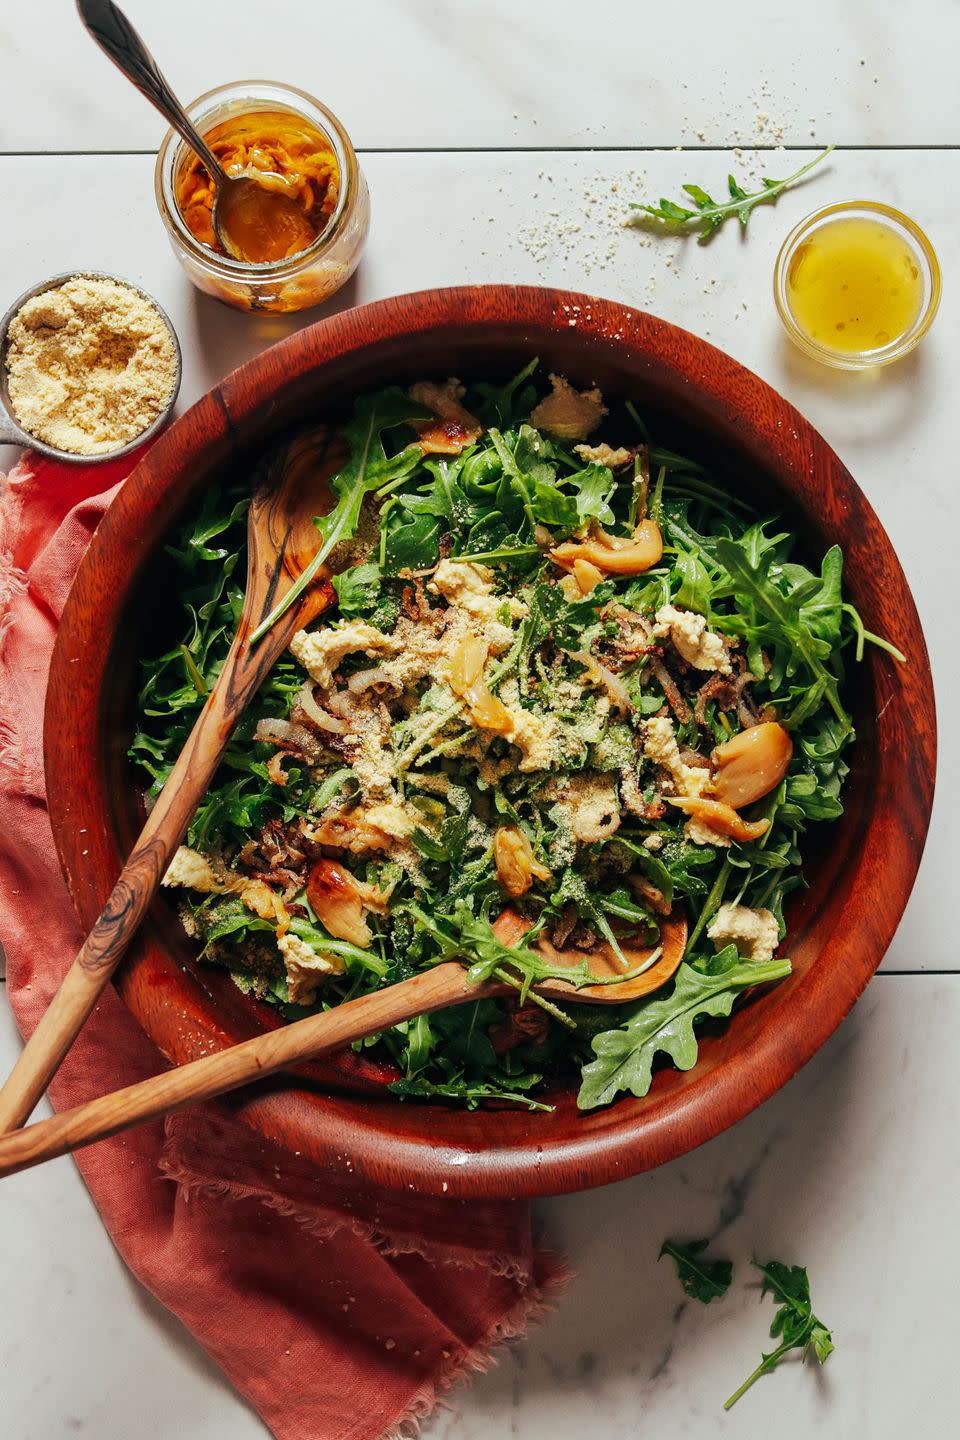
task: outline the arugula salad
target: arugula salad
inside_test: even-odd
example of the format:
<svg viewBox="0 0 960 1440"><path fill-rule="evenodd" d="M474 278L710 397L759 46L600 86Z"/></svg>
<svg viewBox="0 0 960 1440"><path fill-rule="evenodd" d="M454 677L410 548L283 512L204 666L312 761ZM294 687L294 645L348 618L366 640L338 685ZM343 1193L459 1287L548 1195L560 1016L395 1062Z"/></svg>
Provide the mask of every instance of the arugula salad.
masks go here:
<svg viewBox="0 0 960 1440"><path fill-rule="evenodd" d="M688 1069L697 1061L697 1021L727 1015L745 990L785 977L783 900L802 880L801 840L809 824L837 819L853 727L843 699L844 662L874 641L842 594L842 553L834 546L813 571L793 557L793 538L695 463L658 445L635 407L539 374L535 360L505 385L428 381L362 396L341 431L347 460L331 481L333 508L317 520L319 552L308 576L331 575L337 604L294 637L233 736L218 773L165 877L206 960L292 1019L401 980L444 959L460 959L476 981L497 975L515 994L420 1017L365 1042L395 1066L397 1096L548 1107L547 1086L574 1066L584 1110L648 1091L656 1062ZM160 790L222 665L241 611L250 480L210 492L169 549L178 574L179 642L143 659L138 724L130 755ZM687 917L687 948L676 975L658 992L615 1008L577 1003L577 987L594 982L597 957L625 977L654 962L665 916ZM569 1004L538 996L533 983L551 976L571 981ZM308 449L317 435L307 430L286 444Z"/></svg>

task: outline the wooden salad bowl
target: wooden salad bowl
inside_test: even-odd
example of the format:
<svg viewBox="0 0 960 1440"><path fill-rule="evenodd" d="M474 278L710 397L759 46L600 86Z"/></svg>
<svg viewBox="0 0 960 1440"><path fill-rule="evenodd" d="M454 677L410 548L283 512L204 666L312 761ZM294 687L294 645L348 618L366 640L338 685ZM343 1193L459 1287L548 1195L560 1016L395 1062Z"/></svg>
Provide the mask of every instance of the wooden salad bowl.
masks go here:
<svg viewBox="0 0 960 1440"><path fill-rule="evenodd" d="M635 401L662 442L702 460L765 511L777 511L816 558L834 541L844 548L846 589L868 629L893 639L910 657L905 667L874 650L850 670L848 694L857 730L842 820L808 835L806 889L790 897L787 947L795 968L790 978L741 1004L730 1021L703 1026L698 1065L688 1073L662 1068L645 1099L622 1098L602 1111L578 1113L574 1084L551 1095L552 1114L497 1106L468 1112L441 1104L400 1102L384 1087L391 1072L351 1053L226 1097L224 1101L243 1121L284 1146L362 1182L459 1197L540 1195L575 1190L619 1179L678 1156L733 1124L789 1080L838 1026L878 966L900 920L919 865L932 805L936 756L934 695L927 654L914 603L890 540L856 483L821 436L776 392L725 354L689 333L623 305L550 289L488 285L427 292L367 305L319 322L271 348L227 377L169 429L136 468L103 519L78 572L63 614L52 664L45 723L47 785L54 836L78 917L91 926L143 821L138 779L126 758L135 713L136 657L163 611L163 545L181 515L219 475L252 470L261 446L285 426L343 412L355 394L392 382L434 378L507 377L533 356L571 379ZM199 963L169 897L161 896L115 981L127 1005L169 1061L180 1064L281 1023L270 1007L240 994L226 973Z"/></svg>

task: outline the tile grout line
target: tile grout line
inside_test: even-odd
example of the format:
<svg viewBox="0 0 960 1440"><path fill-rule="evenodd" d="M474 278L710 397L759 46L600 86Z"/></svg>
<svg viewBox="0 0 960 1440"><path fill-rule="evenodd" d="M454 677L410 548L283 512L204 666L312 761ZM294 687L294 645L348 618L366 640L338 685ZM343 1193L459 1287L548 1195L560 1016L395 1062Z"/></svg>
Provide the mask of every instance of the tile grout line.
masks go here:
<svg viewBox="0 0 960 1440"><path fill-rule="evenodd" d="M753 145L746 143L680 145L539 145L510 145L357 147L358 155L514 154L571 155L614 154L646 155L682 153L687 154L710 153L730 154L736 151L751 155L807 153L825 148L819 141L807 144L771 145ZM0 150L0 159L27 158L139 157L156 155L156 149L72 149L68 150ZM853 153L950 152L960 150L960 143L938 143L878 144L835 144L836 153Z"/></svg>

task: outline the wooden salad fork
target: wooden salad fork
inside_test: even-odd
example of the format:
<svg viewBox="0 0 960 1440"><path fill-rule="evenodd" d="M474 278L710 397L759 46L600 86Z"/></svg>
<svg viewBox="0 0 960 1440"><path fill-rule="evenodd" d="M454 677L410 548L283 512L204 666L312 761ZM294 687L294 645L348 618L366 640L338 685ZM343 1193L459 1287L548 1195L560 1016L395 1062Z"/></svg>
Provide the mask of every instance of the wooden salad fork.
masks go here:
<svg viewBox="0 0 960 1440"><path fill-rule="evenodd" d="M21 1171L185 1106L207 1100L420 1015L476 1000L517 994L515 989L500 980L471 982L465 967L452 959L405 980L168 1071L0 1138L0 1177ZM616 983L575 988L561 979L546 979L535 986L538 993L551 1000L615 1006L641 998L663 985L672 977L682 960L687 940L687 923L679 913L661 922L660 944L655 951L624 946L623 953L632 968L656 958L643 973ZM623 968L604 950L589 955L551 950L551 958L576 966L587 957L592 972L599 976L621 976ZM508 932L499 927L502 943L515 943L526 928L522 921Z"/></svg>
<svg viewBox="0 0 960 1440"><path fill-rule="evenodd" d="M249 636L286 595L317 551L318 535L313 519L330 507L329 477L344 465L349 453L343 441L320 426L303 432L271 461L264 482L252 499L248 515L248 564L245 599L239 625L226 661L98 919L0 1091L0 1134L19 1128L29 1117L129 946L211 780L239 718L295 632L328 607L335 595L325 569L254 647Z"/></svg>

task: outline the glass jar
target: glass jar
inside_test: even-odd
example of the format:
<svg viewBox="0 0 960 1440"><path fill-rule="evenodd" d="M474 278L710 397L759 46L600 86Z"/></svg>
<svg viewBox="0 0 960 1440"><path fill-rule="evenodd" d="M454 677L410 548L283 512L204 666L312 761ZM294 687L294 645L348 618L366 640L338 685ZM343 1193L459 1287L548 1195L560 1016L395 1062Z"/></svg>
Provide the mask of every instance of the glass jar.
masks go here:
<svg viewBox="0 0 960 1440"><path fill-rule="evenodd" d="M337 118L319 101L297 88L261 81L249 81L222 86L205 93L186 109L202 135L233 116L261 111L285 111L302 118L325 134L336 159L340 178L337 203L326 227L305 250L279 261L252 263L219 254L200 242L187 227L176 200L176 183L191 151L176 133L169 130L160 147L155 170L155 198L175 254L196 287L237 308L284 314L317 305L341 288L356 269L369 227L369 194L352 143Z"/></svg>

